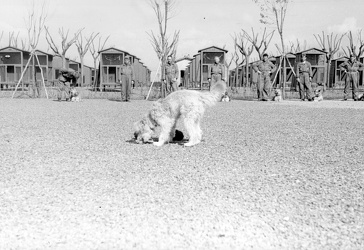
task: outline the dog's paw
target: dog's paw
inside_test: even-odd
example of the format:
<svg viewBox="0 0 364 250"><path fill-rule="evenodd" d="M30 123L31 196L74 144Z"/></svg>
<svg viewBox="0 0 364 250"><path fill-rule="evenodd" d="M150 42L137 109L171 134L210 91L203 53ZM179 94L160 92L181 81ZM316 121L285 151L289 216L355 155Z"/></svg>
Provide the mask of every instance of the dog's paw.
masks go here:
<svg viewBox="0 0 364 250"><path fill-rule="evenodd" d="M183 145L186 147L190 147L195 145L201 142L199 141L195 142L188 142Z"/></svg>

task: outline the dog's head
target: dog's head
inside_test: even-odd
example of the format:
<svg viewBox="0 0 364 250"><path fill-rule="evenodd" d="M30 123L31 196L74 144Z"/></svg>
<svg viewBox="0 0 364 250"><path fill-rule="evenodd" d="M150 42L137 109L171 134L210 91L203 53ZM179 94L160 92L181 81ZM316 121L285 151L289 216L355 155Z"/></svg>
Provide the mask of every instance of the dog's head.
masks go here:
<svg viewBox="0 0 364 250"><path fill-rule="evenodd" d="M277 96L281 96L281 90L279 89L275 89L274 93L276 97Z"/></svg>
<svg viewBox="0 0 364 250"><path fill-rule="evenodd" d="M78 93L76 89L77 88L71 88L70 93L71 91L72 96L77 96L78 94Z"/></svg>
<svg viewBox="0 0 364 250"><path fill-rule="evenodd" d="M142 119L134 124L134 139L139 143L146 143L150 141L152 137L154 130L155 126L152 121L150 117L150 115L148 115Z"/></svg>
<svg viewBox="0 0 364 250"><path fill-rule="evenodd" d="M316 88L314 92L315 96L315 97L319 97L322 93L322 90L318 88L317 90Z"/></svg>

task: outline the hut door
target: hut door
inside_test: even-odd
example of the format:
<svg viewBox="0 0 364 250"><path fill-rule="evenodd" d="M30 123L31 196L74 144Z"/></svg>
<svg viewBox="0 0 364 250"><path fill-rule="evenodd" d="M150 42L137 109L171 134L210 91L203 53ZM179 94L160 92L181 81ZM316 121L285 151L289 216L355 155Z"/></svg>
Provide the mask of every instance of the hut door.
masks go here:
<svg viewBox="0 0 364 250"><path fill-rule="evenodd" d="M15 69L15 80L16 82L20 80L21 75L22 71L22 68L20 66L16 66Z"/></svg>
<svg viewBox="0 0 364 250"><path fill-rule="evenodd" d="M115 83L117 78L116 75L116 67L109 67L108 76L108 82L111 83Z"/></svg>
<svg viewBox="0 0 364 250"><path fill-rule="evenodd" d="M5 66L0 66L0 82L6 82L5 74L6 70L5 72Z"/></svg>
<svg viewBox="0 0 364 250"><path fill-rule="evenodd" d="M15 81L14 72L14 66L7 66L7 82L13 82Z"/></svg>

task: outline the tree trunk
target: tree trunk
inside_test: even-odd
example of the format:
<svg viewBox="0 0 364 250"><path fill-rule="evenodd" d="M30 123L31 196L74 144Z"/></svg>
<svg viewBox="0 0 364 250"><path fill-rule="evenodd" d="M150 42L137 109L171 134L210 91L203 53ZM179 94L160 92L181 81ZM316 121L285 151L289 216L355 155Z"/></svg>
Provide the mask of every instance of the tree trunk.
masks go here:
<svg viewBox="0 0 364 250"><path fill-rule="evenodd" d="M81 65L81 70L80 74L81 72L80 79L81 77L80 82L80 86L83 87L83 82L84 84L83 80L84 72L84 57L82 57L84 56L80 57Z"/></svg>
<svg viewBox="0 0 364 250"><path fill-rule="evenodd" d="M283 36L283 24L282 22L281 31L280 33L279 31L281 42L282 47L283 61L283 76L282 93L282 98L285 99L286 79L287 81L286 68L286 56L284 43Z"/></svg>
<svg viewBox="0 0 364 250"><path fill-rule="evenodd" d="M166 94L166 83L163 81L166 79L165 72L165 67L166 55L163 55L161 59L162 60L161 65L161 76L162 84L161 82L162 92L162 98L165 98Z"/></svg>
<svg viewBox="0 0 364 250"><path fill-rule="evenodd" d="M286 57L284 53L283 60L283 80L282 89L283 87L282 92L282 97L284 100L285 96L286 82L287 81L286 77L287 79L286 70Z"/></svg>
<svg viewBox="0 0 364 250"><path fill-rule="evenodd" d="M246 56L246 77L245 75L246 79L246 87L250 87L251 86L250 82L252 81L249 81L249 56Z"/></svg>
<svg viewBox="0 0 364 250"><path fill-rule="evenodd" d="M96 91L97 79L97 68L96 70L97 65L97 61L95 59L94 62L94 76L93 83L93 87Z"/></svg>
<svg viewBox="0 0 364 250"><path fill-rule="evenodd" d="M324 90L326 90L326 88L330 86L330 78L331 74L330 76L331 70L331 62L332 64L331 60L332 61L330 57L327 61L327 75L326 84L324 86Z"/></svg>
<svg viewBox="0 0 364 250"><path fill-rule="evenodd" d="M63 68L67 69L66 64L66 59L65 54L63 54L61 55L62 59L62 68Z"/></svg>
<svg viewBox="0 0 364 250"><path fill-rule="evenodd" d="M239 79L238 74L238 63L236 64L235 73L235 79L234 84L236 88L238 85L239 80L237 79Z"/></svg>

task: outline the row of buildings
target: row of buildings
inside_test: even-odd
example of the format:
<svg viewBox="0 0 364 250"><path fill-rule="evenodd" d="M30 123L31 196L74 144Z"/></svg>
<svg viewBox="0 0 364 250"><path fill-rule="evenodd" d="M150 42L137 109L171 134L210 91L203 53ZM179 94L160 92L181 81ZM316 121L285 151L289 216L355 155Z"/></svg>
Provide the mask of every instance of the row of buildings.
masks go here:
<svg viewBox="0 0 364 250"><path fill-rule="evenodd" d="M94 82L94 78L96 75L96 87L102 91L108 89L117 87L119 78L120 67L124 62L125 56L129 55L134 66L135 74L135 84L140 86L147 85L150 81L150 75L151 71L144 65L140 58L128 52L114 48L109 48L98 52L100 55L100 63L98 69L84 65L83 68L83 79L78 79L77 85L82 87L87 86L92 86ZM62 58L58 56L47 53L37 49L35 53L40 62L33 56L21 80L23 88L36 81L42 81L41 71L47 86L53 86L59 76L62 65ZM12 47L0 48L0 89L13 88L18 82L31 56L31 52ZM81 73L81 63L70 59L66 58L66 68L72 69Z"/></svg>
<svg viewBox="0 0 364 250"><path fill-rule="evenodd" d="M313 83L326 83L329 77L328 88L339 88L343 87L345 79L345 72L340 69L339 65L347 60L346 56L332 60L330 66L326 60L326 52L315 47L295 53L289 53L286 55L287 59L285 68L283 69L282 56L272 56L268 59L277 66L277 70L281 65L281 70L272 73L271 78L275 86L281 82L282 75L284 69L286 72L286 89L297 90L298 86L295 75L298 62L300 62L303 54L306 54L307 60L311 63L313 72ZM193 57L186 57L176 60L180 70L180 82L185 88L194 89L205 89L208 85L208 80L207 78L209 66L213 64L215 55L220 57L220 62L225 62L227 50L214 46L199 50ZM253 70L253 66L259 61L252 61L247 64L240 65L235 69L228 70L226 66L225 77L229 85L238 87L243 86L250 86L257 83L258 79L258 74ZM360 78L359 85L364 86L364 72L360 72ZM364 63L364 56L359 60ZM248 77L248 81L244 80L246 74ZM328 67L331 67L329 72Z"/></svg>

